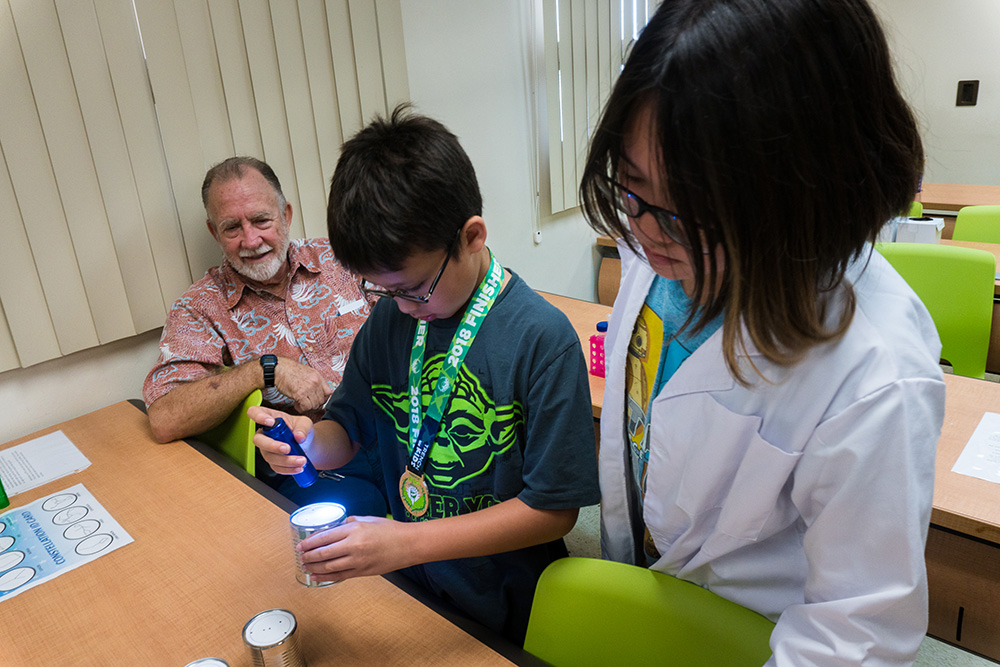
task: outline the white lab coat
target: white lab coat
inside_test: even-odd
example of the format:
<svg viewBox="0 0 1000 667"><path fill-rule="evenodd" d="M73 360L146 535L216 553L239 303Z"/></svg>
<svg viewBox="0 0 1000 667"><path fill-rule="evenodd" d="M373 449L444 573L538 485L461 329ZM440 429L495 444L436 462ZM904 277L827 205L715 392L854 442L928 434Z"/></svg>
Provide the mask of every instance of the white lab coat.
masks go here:
<svg viewBox="0 0 1000 667"><path fill-rule="evenodd" d="M918 298L881 256L874 252L865 268L866 255L847 272L857 294L857 308L850 327L840 341L816 347L790 370L774 366L748 344L749 355L770 383L748 372L753 387L743 387L730 376L721 353L721 328L688 358L653 401L649 434L650 451L643 517L662 557L652 568L689 580L776 621L768 665L911 665L927 627L927 589L924 548L931 510L936 446L944 416L945 388L938 363L941 347L933 322ZM609 326L606 387L601 424L602 547L606 558L631 563L633 545L627 519L624 431L624 361L632 329L654 275L647 263L622 246L622 282Z"/></svg>

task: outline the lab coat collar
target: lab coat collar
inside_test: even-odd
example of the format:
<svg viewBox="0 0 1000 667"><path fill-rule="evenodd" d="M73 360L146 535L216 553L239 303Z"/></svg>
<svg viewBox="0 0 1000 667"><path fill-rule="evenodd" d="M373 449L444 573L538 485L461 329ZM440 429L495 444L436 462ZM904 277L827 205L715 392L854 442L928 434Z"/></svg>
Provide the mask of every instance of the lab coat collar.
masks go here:
<svg viewBox="0 0 1000 667"><path fill-rule="evenodd" d="M721 326L681 365L658 395L660 399L702 392L730 391L736 384L725 363L722 350L723 332ZM637 289L630 291L627 301L623 306L622 316L618 324L625 324L629 332L637 317L656 274L649 266L640 247L626 270L636 271L635 280ZM737 360L749 381L761 381L753 367L761 367L762 354L753 344L745 328L741 324L741 334L746 342L746 350L737 349ZM632 253L626 246L619 242L620 253Z"/></svg>

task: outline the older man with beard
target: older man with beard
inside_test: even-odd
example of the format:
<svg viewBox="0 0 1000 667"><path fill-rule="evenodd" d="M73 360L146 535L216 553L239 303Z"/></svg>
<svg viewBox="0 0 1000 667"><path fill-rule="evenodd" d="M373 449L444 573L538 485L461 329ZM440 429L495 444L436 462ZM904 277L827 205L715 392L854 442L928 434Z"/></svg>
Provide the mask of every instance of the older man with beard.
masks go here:
<svg viewBox="0 0 1000 667"><path fill-rule="evenodd" d="M161 352L142 389L155 439L165 442L199 434L221 423L254 389L262 389L265 405L319 419L326 401L339 382L354 337L371 309L354 276L337 263L326 239L289 240L292 207L283 194L277 177L266 163L249 157L232 157L208 170L201 189L208 229L221 248L226 260L189 288L172 307L160 339ZM333 488L326 478L304 491L287 478L269 480L283 493L300 504L331 498L344 501L351 513L377 515L385 509L381 494L371 482L372 465L360 460L338 476L344 479ZM257 466L263 475L268 466Z"/></svg>

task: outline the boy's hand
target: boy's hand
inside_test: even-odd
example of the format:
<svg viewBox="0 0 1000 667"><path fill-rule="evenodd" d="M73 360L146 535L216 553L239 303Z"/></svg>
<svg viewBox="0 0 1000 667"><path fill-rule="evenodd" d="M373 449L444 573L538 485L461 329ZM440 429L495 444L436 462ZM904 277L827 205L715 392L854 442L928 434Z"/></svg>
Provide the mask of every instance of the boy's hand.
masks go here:
<svg viewBox="0 0 1000 667"><path fill-rule="evenodd" d="M341 525L303 540L297 547L302 553L302 560L307 571L316 576L316 581L341 581L352 577L378 575L397 570L415 564L411 556L412 550L406 548L404 542L411 529L416 525L379 517L361 516L351 516Z"/></svg>
<svg viewBox="0 0 1000 667"><path fill-rule="evenodd" d="M306 458L299 456L289 456L290 448L288 444L280 442L266 436L259 430L253 437L253 444L260 449L262 456L274 471L280 474L291 475L302 471L306 463ZM254 406L249 409L247 414L256 423L265 427L273 426L277 418L282 418L291 430L297 441L301 444L311 435L313 428L313 423L308 417L290 415L286 413L266 407Z"/></svg>

